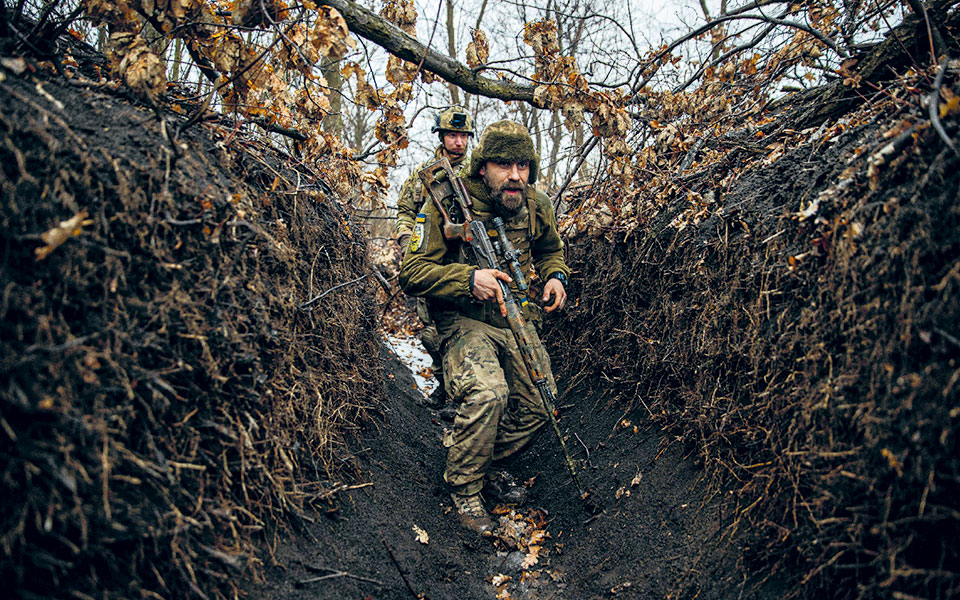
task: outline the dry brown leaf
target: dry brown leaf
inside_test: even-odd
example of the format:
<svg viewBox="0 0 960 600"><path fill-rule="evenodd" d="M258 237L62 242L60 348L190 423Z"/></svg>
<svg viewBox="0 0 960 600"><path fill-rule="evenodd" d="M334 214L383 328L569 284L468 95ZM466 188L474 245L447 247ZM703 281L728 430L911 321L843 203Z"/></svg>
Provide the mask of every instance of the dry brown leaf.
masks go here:
<svg viewBox="0 0 960 600"><path fill-rule="evenodd" d="M392 55L388 59L386 71L386 77L388 81L396 86L411 82L416 78L419 69L417 64L405 61Z"/></svg>
<svg viewBox="0 0 960 600"><path fill-rule="evenodd" d="M481 66L482 62L480 61L478 56L476 47L474 42L469 42L466 51L466 60L467 64L471 69L475 69Z"/></svg>
<svg viewBox="0 0 960 600"><path fill-rule="evenodd" d="M550 55L558 53L560 49L558 39L556 22L552 20L544 20L528 23L524 29L524 42L531 46L537 55Z"/></svg>
<svg viewBox="0 0 960 600"><path fill-rule="evenodd" d="M426 531L417 525L415 523L412 528L416 536L416 540L421 543L425 545L429 543L429 537Z"/></svg>
<svg viewBox="0 0 960 600"><path fill-rule="evenodd" d="M541 547L539 546L529 546L528 551L521 563L521 568L525 570L537 564L539 559L539 555Z"/></svg>
<svg viewBox="0 0 960 600"><path fill-rule="evenodd" d="M321 55L336 59L342 58L348 50L356 48L356 43L350 35L346 22L340 13L334 8L327 6L322 6L319 10L319 14L313 29L310 34L309 40Z"/></svg>
<svg viewBox="0 0 960 600"><path fill-rule="evenodd" d="M131 90L141 96L154 100L164 91L166 86L165 65L157 55L153 53L143 38L134 33L124 32L114 32L110 37L108 45L107 54L111 61L114 72L122 78Z"/></svg>
<svg viewBox="0 0 960 600"><path fill-rule="evenodd" d="M941 95L946 102L940 104L939 109L939 115L941 119L945 118L948 115L960 111L960 96L954 94L950 88L943 86L941 89Z"/></svg>
<svg viewBox="0 0 960 600"><path fill-rule="evenodd" d="M486 35L480 29L475 29L471 31L472 41L468 44L467 51L467 59L468 65L472 68L476 68L485 64L489 57L489 44Z"/></svg>
<svg viewBox="0 0 960 600"><path fill-rule="evenodd" d="M417 13L416 8L411 0L385 0L383 8L381 9L380 14L384 19L393 24L406 33L414 37L416 36L416 25Z"/></svg>
<svg viewBox="0 0 960 600"><path fill-rule="evenodd" d="M357 82L356 97L357 102L368 109L373 110L380 106L381 102L379 92L363 78L359 78Z"/></svg>

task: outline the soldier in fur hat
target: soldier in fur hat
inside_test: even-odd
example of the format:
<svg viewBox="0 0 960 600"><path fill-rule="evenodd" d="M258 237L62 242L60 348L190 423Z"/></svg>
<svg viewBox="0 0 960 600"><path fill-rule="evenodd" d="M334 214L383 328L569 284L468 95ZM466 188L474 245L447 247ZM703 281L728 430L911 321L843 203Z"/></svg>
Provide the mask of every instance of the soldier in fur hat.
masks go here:
<svg viewBox="0 0 960 600"><path fill-rule="evenodd" d="M495 465L525 448L549 418L527 370L505 316L502 294L497 279L506 282L517 292L516 285L507 274L495 269L480 269L469 261L459 243L449 242L442 236L440 211L430 201L422 207L400 271L400 284L406 293L425 298L438 329L448 395L460 403L452 429L443 439L448 451L444 477L462 524L483 534L494 527L483 499L521 503L526 491ZM542 319L541 311L553 312L564 307L569 270L563 259L563 244L558 233L554 210L547 196L534 188L540 161L526 127L513 121L499 121L489 126L481 136L466 168L464 182L473 200L473 218L486 222L500 215L512 245L520 252L521 269L531 279L543 280L542 309L531 301L523 307L531 339L539 340L535 325ZM547 368L548 381L554 386L548 358L540 343L534 344Z"/></svg>

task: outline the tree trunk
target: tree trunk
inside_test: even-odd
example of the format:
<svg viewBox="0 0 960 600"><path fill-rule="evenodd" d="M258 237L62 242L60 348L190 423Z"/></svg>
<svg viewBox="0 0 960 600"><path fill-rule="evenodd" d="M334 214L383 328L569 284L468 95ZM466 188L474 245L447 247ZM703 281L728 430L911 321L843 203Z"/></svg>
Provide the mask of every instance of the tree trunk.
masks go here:
<svg viewBox="0 0 960 600"><path fill-rule="evenodd" d="M328 99L331 109L329 114L323 118L323 130L341 138L343 131L342 104L342 96L341 91L343 83L340 71L340 61L336 61L324 58L321 64L321 70L329 88Z"/></svg>
<svg viewBox="0 0 960 600"><path fill-rule="evenodd" d="M169 78L172 81L178 81L180 74L180 67L182 59L183 39L177 38L174 43L174 54L171 67L171 72Z"/></svg>
<svg viewBox="0 0 960 600"><path fill-rule="evenodd" d="M451 59L456 60L457 55L454 22L454 17L453 4L452 0L446 0L446 21L448 45L448 52ZM448 83L451 94L452 105L460 105L459 91L457 87L454 83Z"/></svg>

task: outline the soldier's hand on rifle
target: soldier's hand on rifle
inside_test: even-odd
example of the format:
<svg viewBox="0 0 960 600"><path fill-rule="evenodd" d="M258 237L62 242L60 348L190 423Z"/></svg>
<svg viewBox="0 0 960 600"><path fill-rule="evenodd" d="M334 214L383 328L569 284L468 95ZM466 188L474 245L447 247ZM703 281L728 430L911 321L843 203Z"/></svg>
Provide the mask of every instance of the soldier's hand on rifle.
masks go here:
<svg viewBox="0 0 960 600"><path fill-rule="evenodd" d="M562 309L565 304L567 296L563 285L558 279L552 278L546 282L542 299L544 303L544 308L546 312L551 312L555 310ZM545 304L551 300L553 301L549 304Z"/></svg>
<svg viewBox="0 0 960 600"><path fill-rule="evenodd" d="M508 283L512 282L512 278L505 273L495 269L478 269L474 274L472 294L476 299L483 301L496 301L500 307L501 315L506 317L507 313L502 291L500 286L498 280Z"/></svg>

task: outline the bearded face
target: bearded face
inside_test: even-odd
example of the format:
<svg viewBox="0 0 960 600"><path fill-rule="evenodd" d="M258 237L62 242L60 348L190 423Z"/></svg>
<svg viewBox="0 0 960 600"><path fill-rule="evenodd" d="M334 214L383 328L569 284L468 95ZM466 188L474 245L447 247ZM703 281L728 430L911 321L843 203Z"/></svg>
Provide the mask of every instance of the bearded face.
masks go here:
<svg viewBox="0 0 960 600"><path fill-rule="evenodd" d="M515 215L523 205L529 174L529 161L488 161L480 170L480 174L490 194L494 209L502 216L507 217Z"/></svg>

